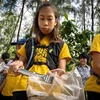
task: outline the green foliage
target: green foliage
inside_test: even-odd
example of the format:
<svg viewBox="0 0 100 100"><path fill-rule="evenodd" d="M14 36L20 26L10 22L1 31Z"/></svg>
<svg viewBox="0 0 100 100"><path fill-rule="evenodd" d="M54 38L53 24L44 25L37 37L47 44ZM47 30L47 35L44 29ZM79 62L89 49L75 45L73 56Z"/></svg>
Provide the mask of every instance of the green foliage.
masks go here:
<svg viewBox="0 0 100 100"><path fill-rule="evenodd" d="M16 46L11 46L8 52L10 55L10 59L11 59L15 58L16 52Z"/></svg>
<svg viewBox="0 0 100 100"><path fill-rule="evenodd" d="M3 5L3 6L7 11L7 9L11 9L16 7L16 2L19 0L4 0Z"/></svg>
<svg viewBox="0 0 100 100"><path fill-rule="evenodd" d="M0 21L0 34L1 32L0 39L0 50L1 52L5 52L7 49L10 43L11 37L12 37L14 28L15 28L17 17L18 16L14 15L14 13L10 11L6 12L2 14L0 15L2 15L2 19Z"/></svg>
<svg viewBox="0 0 100 100"><path fill-rule="evenodd" d="M0 0L0 7L3 3L3 0Z"/></svg>
<svg viewBox="0 0 100 100"><path fill-rule="evenodd" d="M64 15L66 20L68 20L68 14L65 13Z"/></svg>
<svg viewBox="0 0 100 100"><path fill-rule="evenodd" d="M82 1L74 0L73 1L73 2L69 0L50 0L57 8L59 12L60 16L61 17L65 16L65 20L62 23L60 29L60 34L65 41L67 43L73 59L67 66L69 67L67 69L70 71L72 68L73 64L74 64L78 63L78 59L77 59L80 53L83 52L83 51L88 53L89 51L91 41L94 35L95 34L91 31L90 30L89 31L87 26L89 26L90 29L92 25L90 25L91 19L91 14L89 13L90 11L89 9L91 5L90 4L90 0L89 1L87 0L85 8L86 8L86 12L85 9L81 9L81 7L83 7ZM18 15L15 14L19 12L16 12L22 5L22 1L20 0L1 0L0 3L0 53L1 53L7 50L8 47L10 47L9 52L11 54L11 58L13 58L15 53L15 49L9 45L8 44L12 41L10 41L13 36L14 38L14 32ZM30 11L30 7L31 8L33 12L32 16L35 15L35 10L33 9L38 8L39 4L40 5L42 1L40 0L26 0L25 5L28 9L27 11ZM94 18L98 19L98 23L93 25L97 25L95 29L97 28L99 33L100 31L100 14L99 6L100 2L98 1L97 3L95 0L95 5L97 6L94 6L95 10ZM64 12L69 12L73 13L75 19L78 19L75 21L76 20L69 20L68 16L66 13L63 15ZM78 28L83 29L84 25L85 26L85 30L86 28L87 30L82 31L84 32L80 32L79 33ZM29 33L30 28L28 29L29 24L28 23L24 29L27 29L27 33ZM72 3L81 5L77 8L76 8L72 5L71 5ZM29 36L31 35L26 35L27 38L31 37ZM76 25L76 22L79 24ZM26 33L24 32L23 32L24 34ZM85 16L83 15L86 14ZM1 6L2 4L2 8ZM3 8L3 12L2 10ZM98 25L98 29L97 27ZM20 7L19 6L20 4Z"/></svg>
<svg viewBox="0 0 100 100"><path fill-rule="evenodd" d="M62 37L63 38L67 38L68 35L71 35L71 33L76 33L78 30L76 25L74 24L75 20L70 20L69 21L68 16L69 15L65 14L64 13L65 21L63 21L61 26L60 29L60 34ZM67 32L67 36L66 34Z"/></svg>
<svg viewBox="0 0 100 100"><path fill-rule="evenodd" d="M70 20L69 21L68 16L69 15L65 14L65 21L63 21L61 26L60 29L60 34L65 41L68 45L72 58L73 58L71 62L67 65L69 67L66 69L71 70L72 68L70 67L74 65L73 64L77 65L79 59L78 58L78 57L81 52L85 52L88 53L90 48L90 42L92 41L90 41L94 34L93 32L88 30L84 30L84 31L80 33L79 31L78 33L78 28L75 24L75 20Z"/></svg>
<svg viewBox="0 0 100 100"><path fill-rule="evenodd" d="M26 34L25 37L26 39L31 38L33 37L29 34Z"/></svg>

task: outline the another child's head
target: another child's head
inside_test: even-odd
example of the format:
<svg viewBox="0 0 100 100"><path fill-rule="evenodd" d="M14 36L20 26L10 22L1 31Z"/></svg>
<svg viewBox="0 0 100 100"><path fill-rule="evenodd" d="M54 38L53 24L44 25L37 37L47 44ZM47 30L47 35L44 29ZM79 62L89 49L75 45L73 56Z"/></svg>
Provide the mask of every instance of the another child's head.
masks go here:
<svg viewBox="0 0 100 100"><path fill-rule="evenodd" d="M33 30L36 35L37 41L39 42L45 35L49 35L50 38L51 36L53 41L58 40L60 40L60 38L58 34L59 27L58 22L58 16L56 7L48 2L43 2L45 3L42 3L36 13L34 21L34 26L33 24L34 29Z"/></svg>
<svg viewBox="0 0 100 100"><path fill-rule="evenodd" d="M81 65L86 65L87 64L89 59L89 55L87 53L83 52L79 55L79 58Z"/></svg>
<svg viewBox="0 0 100 100"><path fill-rule="evenodd" d="M1 57L6 64L7 64L8 60L10 59L10 57L9 53L6 52L2 54Z"/></svg>

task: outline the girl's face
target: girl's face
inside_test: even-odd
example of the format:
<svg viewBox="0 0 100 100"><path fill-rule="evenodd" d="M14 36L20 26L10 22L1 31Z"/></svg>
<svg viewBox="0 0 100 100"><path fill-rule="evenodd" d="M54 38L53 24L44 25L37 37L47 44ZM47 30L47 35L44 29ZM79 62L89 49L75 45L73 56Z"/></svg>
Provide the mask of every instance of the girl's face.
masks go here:
<svg viewBox="0 0 100 100"><path fill-rule="evenodd" d="M39 28L42 33L46 35L50 33L51 31L52 33L52 31L56 25L57 23L57 19L56 19L52 8L50 7L44 7L46 8L42 8L39 13L38 18L38 22Z"/></svg>

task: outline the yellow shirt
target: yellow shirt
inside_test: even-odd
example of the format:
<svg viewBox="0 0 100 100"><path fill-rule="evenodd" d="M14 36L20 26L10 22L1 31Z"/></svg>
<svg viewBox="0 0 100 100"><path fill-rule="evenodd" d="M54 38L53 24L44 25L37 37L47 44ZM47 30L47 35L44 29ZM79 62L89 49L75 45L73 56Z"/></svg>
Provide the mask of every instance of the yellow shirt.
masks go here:
<svg viewBox="0 0 100 100"><path fill-rule="evenodd" d="M15 86L19 80L20 78L20 74L19 76L15 76L15 74L9 70L7 75L6 78L6 82L4 87L2 91L2 95L5 96L12 96L12 93Z"/></svg>
<svg viewBox="0 0 100 100"><path fill-rule="evenodd" d="M91 75L89 79L86 81L85 90L86 91L91 91L100 93L100 85L99 85L96 83L97 79L97 77L93 75ZM90 49L90 53L94 51L100 52L100 34L97 34L93 40L93 42Z"/></svg>
<svg viewBox="0 0 100 100"><path fill-rule="evenodd" d="M42 50L41 48L36 48L36 55L34 56L34 60L37 61L41 61L46 62L47 51L46 53L47 50L45 49ZM48 66L44 64L40 65L36 65L32 64L34 65L28 70L42 74L46 74L49 70ZM24 75L22 75L22 76L18 84L17 84L15 89L13 90L15 91L19 91L26 90L27 85L27 81L28 77ZM71 58L71 55L70 55L68 47L66 43L64 43L63 48L62 48L58 59L60 60L61 59L65 58L69 60L70 62ZM25 44L24 44L19 51L20 55L26 58L27 59L26 57ZM50 43L48 38L46 37L45 37L41 40L40 44L45 44L47 47L49 44ZM44 54L46 55L43 55Z"/></svg>

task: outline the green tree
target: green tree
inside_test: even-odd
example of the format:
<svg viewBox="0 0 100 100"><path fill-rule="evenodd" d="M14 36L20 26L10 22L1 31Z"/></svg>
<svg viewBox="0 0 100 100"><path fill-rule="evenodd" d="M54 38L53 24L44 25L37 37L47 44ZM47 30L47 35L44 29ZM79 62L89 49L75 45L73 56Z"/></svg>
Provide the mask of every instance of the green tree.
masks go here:
<svg viewBox="0 0 100 100"><path fill-rule="evenodd" d="M13 32L15 28L16 25L17 15L14 15L13 12L10 11L3 13L1 17L3 18L0 20L0 35L1 33L0 40L0 50L1 52L8 51L10 45L9 45L12 39L13 34L14 36Z"/></svg>
<svg viewBox="0 0 100 100"><path fill-rule="evenodd" d="M69 21L68 16L69 15L65 14L65 19L62 23L60 30L60 34L65 41L68 45L69 49L71 53L72 58L73 58L72 62L70 62L70 65L77 64L78 60L78 57L81 52L87 52L88 54L90 47L90 41L92 36L93 38L94 33L92 31L86 30L85 30L81 32L82 33L78 32L78 28L75 24L75 20L70 20ZM70 70L72 66L70 67L69 65L69 70Z"/></svg>
<svg viewBox="0 0 100 100"><path fill-rule="evenodd" d="M61 35L63 38L67 43L70 49L72 57L77 58L78 54L81 52L86 50L86 52L88 52L89 46L89 42L91 42L92 36L96 35L90 30L92 30L91 26L95 27L94 30L96 33L96 30L100 31L100 7L99 9L100 0L95 0L92 4L91 2L92 0L53 0L48 0L51 2L58 8L59 14L59 19L60 19L62 23L61 24L60 31ZM1 35L0 40L1 38L0 45L0 52L2 52L9 49L10 45L9 47L11 41L17 37L16 34L18 34L18 37L21 37L21 33L26 34L26 37L32 35L32 26L34 17L36 10L38 7L42 2L42 0L1 0L0 3L0 33ZM31 11L33 19L32 20L30 23L25 23L24 27L23 25L23 31L21 25L26 19L30 18L31 17L27 17L25 20L25 13ZM64 13L73 14L74 16L74 20L69 20L68 16L66 14L64 15ZM91 18L91 11L93 10L94 15ZM64 17L65 16L66 19L62 22L62 20ZM18 10L21 6L20 12L19 14ZM94 21L94 24L91 24L92 21ZM25 8L25 9L22 8L26 7ZM93 20L96 19L96 21ZM95 26L96 25L98 26Z"/></svg>

